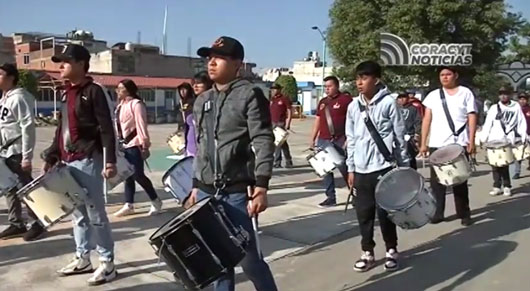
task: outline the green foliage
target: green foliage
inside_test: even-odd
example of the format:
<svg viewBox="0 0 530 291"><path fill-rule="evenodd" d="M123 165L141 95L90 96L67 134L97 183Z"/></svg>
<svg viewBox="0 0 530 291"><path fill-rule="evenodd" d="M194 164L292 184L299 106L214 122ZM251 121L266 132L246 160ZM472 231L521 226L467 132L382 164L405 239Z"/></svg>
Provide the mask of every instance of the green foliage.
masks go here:
<svg viewBox="0 0 530 291"><path fill-rule="evenodd" d="M494 0L475 1L453 0L412 0L408 1L386 0L336 0L330 10L331 24L329 31L329 46L333 57L340 67L336 71L344 81L352 81L354 77L354 69L357 64L366 60L379 60L380 32L387 32L396 34L410 43L472 43L473 66L461 68L460 76L465 85L489 87L496 79L494 73L497 61L507 46L509 38L524 24L520 14L515 14L507 11L508 6L504 1ZM433 87L438 85L437 67L410 66L408 67L387 67L384 71L384 79L391 89L396 90L411 87Z"/></svg>
<svg viewBox="0 0 530 291"><path fill-rule="evenodd" d="M38 91L38 81L36 77L29 71L24 70L20 70L19 73L19 79L18 86L24 88L29 92L35 96L37 95Z"/></svg>
<svg viewBox="0 0 530 291"><path fill-rule="evenodd" d="M292 102L293 102L297 101L298 97L298 89L296 80L293 76L289 75L279 75L275 81L275 84L279 84L282 88L282 94L290 98Z"/></svg>

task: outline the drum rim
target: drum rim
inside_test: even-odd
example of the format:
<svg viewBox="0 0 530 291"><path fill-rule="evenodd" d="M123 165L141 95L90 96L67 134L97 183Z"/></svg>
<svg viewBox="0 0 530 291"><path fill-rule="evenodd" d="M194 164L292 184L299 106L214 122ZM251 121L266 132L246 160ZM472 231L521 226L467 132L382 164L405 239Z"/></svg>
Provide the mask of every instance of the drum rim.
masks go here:
<svg viewBox="0 0 530 291"><path fill-rule="evenodd" d="M186 160L195 158L192 156L187 156L179 160L166 171L162 177L162 180L163 184L169 174L176 166L182 162L184 162Z"/></svg>
<svg viewBox="0 0 530 291"><path fill-rule="evenodd" d="M417 190L418 190L412 199L400 206L393 209L391 209L387 207L379 206L382 208L389 211L398 211L404 209L408 209L410 206L412 201L413 203L419 195L420 191L425 188L425 180L422 175L415 170L411 168L407 167L397 167L384 174L379 180L379 181L376 186L375 191L375 197L377 202L377 193L379 193L380 186L380 182L387 176L394 172L401 171L406 170L404 171L409 171L414 173L420 177L420 184ZM377 203L378 205L381 203Z"/></svg>
<svg viewBox="0 0 530 291"><path fill-rule="evenodd" d="M435 163L431 160L432 156L432 154L429 156L429 160L428 160L431 165L437 166L441 166L450 164L454 162L459 159L462 155L462 153L465 158L465 153L464 146L461 145L456 143L452 143L452 144L447 145L439 148L433 152L433 155L437 150L450 146L458 146L460 149L460 154L455 158L451 160L441 163Z"/></svg>

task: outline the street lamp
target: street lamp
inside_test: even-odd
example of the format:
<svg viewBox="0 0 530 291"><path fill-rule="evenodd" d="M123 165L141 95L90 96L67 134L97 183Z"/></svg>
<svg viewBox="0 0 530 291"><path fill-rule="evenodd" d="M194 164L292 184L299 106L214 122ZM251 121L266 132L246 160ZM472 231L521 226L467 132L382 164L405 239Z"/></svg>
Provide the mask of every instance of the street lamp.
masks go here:
<svg viewBox="0 0 530 291"><path fill-rule="evenodd" d="M322 32L320 28L318 26L314 26L313 25L312 30L317 30L320 34L322 38L323 44L323 53L322 72L322 99L324 95L324 79L326 76L325 77L326 59L326 44L327 38L324 32Z"/></svg>

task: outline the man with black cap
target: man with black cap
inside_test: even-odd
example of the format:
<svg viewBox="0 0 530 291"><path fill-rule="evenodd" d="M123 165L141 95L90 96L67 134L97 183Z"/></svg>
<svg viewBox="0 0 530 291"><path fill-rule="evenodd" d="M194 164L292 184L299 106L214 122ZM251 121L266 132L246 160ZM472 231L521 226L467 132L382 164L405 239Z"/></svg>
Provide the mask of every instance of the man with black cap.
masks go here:
<svg viewBox="0 0 530 291"><path fill-rule="evenodd" d="M421 131L422 135L420 153L425 157L439 148L452 144L458 144L465 148L467 154L475 154L475 136L477 124L477 110L474 95L471 90L463 86L458 85L458 74L455 68L443 66L439 70L439 77L442 88L431 91L426 97L423 103L426 107ZM467 181L461 184L452 186L454 195L455 206L458 218L460 218L462 226L468 226L472 224L469 202L469 190ZM436 212L431 222L435 224L445 220L444 215L446 196L446 187L440 183L433 167L431 167L431 185L434 196L437 202Z"/></svg>
<svg viewBox="0 0 530 291"><path fill-rule="evenodd" d="M420 113L416 107L412 104L410 94L402 93L397 96L397 102L399 106L403 120L405 124L405 138L407 151L409 155L410 159L410 167L417 170L417 164L416 157L418 153L418 146L416 145L419 140L419 134L421 130L421 118Z"/></svg>
<svg viewBox="0 0 530 291"><path fill-rule="evenodd" d="M289 130L290 128L292 117L292 105L290 99L281 93L282 87L278 84L274 84L271 88L271 98L270 103L271 118L273 127L279 127L285 130ZM288 143L284 141L281 146L277 147L275 154L275 158L274 165L275 168L281 168L282 152L286 159L285 168L292 168L293 164Z"/></svg>
<svg viewBox="0 0 530 291"><path fill-rule="evenodd" d="M15 65L11 64L4 64L0 66L0 89L3 93L0 103L0 147L1 145L0 155L9 169L18 176L19 181L23 186L31 181L32 161L36 134L34 118L34 97L26 90L17 86L19 79L19 73ZM5 194L8 206L8 215L9 227L4 230L0 233L0 239L7 239L23 235L24 241L30 241L38 239L44 233L44 229L33 212L28 207L28 215L30 219L34 221L28 231L22 216L22 208L21 201L16 194L18 188L16 188Z"/></svg>
<svg viewBox="0 0 530 291"><path fill-rule="evenodd" d="M80 205L73 213L74 231L74 237L76 245L76 253L72 262L58 271L59 275L66 276L92 272L93 268L90 259L90 253L94 248L94 242L100 258L100 264L88 281L88 285L98 285L108 282L116 277L117 273L113 262L114 258L114 242L112 238L110 225L105 208L103 189L104 177L110 178L116 175L115 134L106 89L95 83L87 74L89 67L90 54L87 49L79 45L67 44L62 53L52 57L52 61L60 64L61 77L68 81L63 95L60 119L52 145L42 153L45 161L44 170L47 171L56 164L63 163L69 166L71 174L81 186L87 190L84 205ZM106 150L106 164L103 160L103 150Z"/></svg>
<svg viewBox="0 0 530 291"><path fill-rule="evenodd" d="M213 88L201 94L196 100L193 113L197 129L198 144L199 148L194 161L194 188L188 202L192 204L201 199L215 194L228 216L235 225L240 225L249 233L250 241L245 258L240 263L245 273L258 291L273 291L277 290L270 268L262 258L254 240L254 233L250 217L262 212L267 208L267 191L272 172L274 149L274 142L268 101L261 90L248 81L238 77L238 72L241 68L244 57L244 49L240 42L233 38L222 36L216 40L211 47L203 47L198 50L198 56L208 58L208 73L214 84ZM232 268L214 284L215 291L231 291L235 289L235 274ZM251 193L246 192L251 185Z"/></svg>

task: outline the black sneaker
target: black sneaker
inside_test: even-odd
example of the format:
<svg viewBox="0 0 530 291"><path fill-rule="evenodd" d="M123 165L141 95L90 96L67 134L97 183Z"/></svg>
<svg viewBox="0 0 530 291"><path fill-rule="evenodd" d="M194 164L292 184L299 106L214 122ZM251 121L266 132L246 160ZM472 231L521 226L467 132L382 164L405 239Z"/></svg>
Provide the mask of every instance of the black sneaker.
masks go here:
<svg viewBox="0 0 530 291"><path fill-rule="evenodd" d="M24 227L20 227L12 225L10 225L10 226L0 233L0 239L4 240L14 238L22 235L27 232L27 229Z"/></svg>
<svg viewBox="0 0 530 291"><path fill-rule="evenodd" d="M319 205L320 208L324 208L333 207L337 205L335 200L332 200L328 198L321 203Z"/></svg>
<svg viewBox="0 0 530 291"><path fill-rule="evenodd" d="M520 179L520 174L513 174L515 175L511 178L515 180Z"/></svg>
<svg viewBox="0 0 530 291"><path fill-rule="evenodd" d="M40 239L44 235L45 231L45 230L38 222L34 222L30 228L23 237L24 241L30 242L28 241L34 241Z"/></svg>
<svg viewBox="0 0 530 291"><path fill-rule="evenodd" d="M293 162L291 161L287 162L286 163L285 168L289 169L293 168Z"/></svg>
<svg viewBox="0 0 530 291"><path fill-rule="evenodd" d="M473 223L472 219L469 217L467 218L462 218L461 221L461 225L463 226L467 226L465 227L472 225Z"/></svg>
<svg viewBox="0 0 530 291"><path fill-rule="evenodd" d="M273 167L276 168L282 168L281 164L279 163L275 163Z"/></svg>
<svg viewBox="0 0 530 291"><path fill-rule="evenodd" d="M360 259L355 262L354 265L353 269L357 272L365 272L372 268L375 264L375 260L373 252L365 251L360 258Z"/></svg>
<svg viewBox="0 0 530 291"><path fill-rule="evenodd" d="M442 217L433 217L431 220L431 224L437 224L445 221L446 220Z"/></svg>

